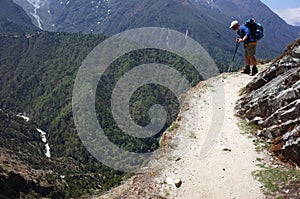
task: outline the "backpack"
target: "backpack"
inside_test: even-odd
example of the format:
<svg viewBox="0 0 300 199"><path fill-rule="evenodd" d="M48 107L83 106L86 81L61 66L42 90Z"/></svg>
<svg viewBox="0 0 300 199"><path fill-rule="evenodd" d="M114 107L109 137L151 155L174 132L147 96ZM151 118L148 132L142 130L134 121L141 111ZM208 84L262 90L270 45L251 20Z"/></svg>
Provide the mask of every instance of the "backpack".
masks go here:
<svg viewBox="0 0 300 199"><path fill-rule="evenodd" d="M263 38L264 34L264 30L263 29L262 24L261 24L257 22L254 22L256 21L252 18L248 18L250 19L247 19L245 24L248 28L250 31L253 38L251 39L255 41L260 39Z"/></svg>

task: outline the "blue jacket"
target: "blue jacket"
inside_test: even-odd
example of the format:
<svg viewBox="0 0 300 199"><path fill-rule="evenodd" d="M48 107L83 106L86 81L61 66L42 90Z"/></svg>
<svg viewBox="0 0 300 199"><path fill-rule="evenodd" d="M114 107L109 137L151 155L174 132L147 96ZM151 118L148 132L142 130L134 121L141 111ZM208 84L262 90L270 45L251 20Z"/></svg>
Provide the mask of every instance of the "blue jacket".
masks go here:
<svg viewBox="0 0 300 199"><path fill-rule="evenodd" d="M248 44L249 42L253 42L257 41L253 38L251 33L247 26L243 25L241 25L237 32L237 33L241 39L242 38L243 38L246 34L248 38L246 38L248 39L244 41L244 44Z"/></svg>

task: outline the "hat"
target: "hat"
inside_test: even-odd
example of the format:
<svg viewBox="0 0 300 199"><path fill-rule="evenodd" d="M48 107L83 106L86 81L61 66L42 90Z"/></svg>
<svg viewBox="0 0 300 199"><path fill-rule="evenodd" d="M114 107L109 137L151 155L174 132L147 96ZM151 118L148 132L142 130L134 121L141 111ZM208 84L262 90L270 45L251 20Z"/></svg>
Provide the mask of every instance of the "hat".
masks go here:
<svg viewBox="0 0 300 199"><path fill-rule="evenodd" d="M236 25L240 23L236 20L234 20L233 22L232 20L230 27L228 28L231 28Z"/></svg>

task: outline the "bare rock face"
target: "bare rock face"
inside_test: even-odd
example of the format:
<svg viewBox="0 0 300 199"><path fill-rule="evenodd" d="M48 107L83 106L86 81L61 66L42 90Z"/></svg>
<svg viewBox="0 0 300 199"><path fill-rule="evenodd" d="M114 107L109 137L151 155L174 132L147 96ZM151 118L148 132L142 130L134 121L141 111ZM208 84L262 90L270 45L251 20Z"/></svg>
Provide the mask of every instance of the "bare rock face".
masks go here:
<svg viewBox="0 0 300 199"><path fill-rule="evenodd" d="M46 180L45 177L51 175L51 171L32 169L29 165L25 164L18 160L18 157L12 154L8 149L0 148L1 155L0 158L0 193L1 191L0 198L18 198L25 197L27 193L33 191L41 196L46 195L53 192L57 189L57 183L51 183Z"/></svg>
<svg viewBox="0 0 300 199"><path fill-rule="evenodd" d="M292 44L288 46L286 51L277 59L271 64L269 68L259 74L247 85L243 97L236 103L237 115L250 121L258 125L261 131L261 135L272 140L272 149L275 154L282 155L292 161L300 165L300 51L300 38Z"/></svg>

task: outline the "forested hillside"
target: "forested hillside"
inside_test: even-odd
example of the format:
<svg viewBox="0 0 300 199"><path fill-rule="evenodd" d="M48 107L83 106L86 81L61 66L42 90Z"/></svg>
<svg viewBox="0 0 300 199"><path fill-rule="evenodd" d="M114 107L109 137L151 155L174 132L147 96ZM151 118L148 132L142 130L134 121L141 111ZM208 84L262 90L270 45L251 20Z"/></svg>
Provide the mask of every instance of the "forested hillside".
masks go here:
<svg viewBox="0 0 300 199"><path fill-rule="evenodd" d="M125 174L108 168L102 165L89 154L80 141L73 121L71 100L73 86L77 71L86 55L99 43L105 39L103 35L39 32L28 35L0 36L0 44L0 71L1 75L0 82L1 89L0 94L0 107L4 110L8 110L14 113L23 113L28 117L31 124L46 131L51 151L51 159L43 161L54 161L61 158L71 158L83 167L80 173L99 173L101 177L93 180L102 182L100 190L104 190L119 182ZM123 133L115 123L111 111L111 96L112 90L119 79L128 71L134 67L146 63L157 63L166 64L179 71L194 85L201 80L201 76L189 63L178 56L168 52L155 49L145 49L128 53L116 60L107 70L98 83L96 105L98 119L106 134L116 145L129 151L140 152L149 152L158 148L160 136L176 117L179 110L179 105L175 96L166 88L152 84L147 84L139 88L131 98L130 103L131 116L136 123L143 126L149 123L148 109L154 104L162 104L168 112L167 122L161 132L151 138L136 138ZM87 187L81 187L77 180L72 178L67 183L70 188L65 188L64 194L70 194L75 197L87 191ZM71 168L66 174L64 170L58 173L62 175L72 176L79 171ZM96 189L95 185L92 183L90 187ZM79 190L72 194L72 189ZM3 148L10 148L4 144ZM18 139L14 144L18 145ZM58 169L53 166L54 170Z"/></svg>
<svg viewBox="0 0 300 199"><path fill-rule="evenodd" d="M209 4L198 1L180 1L176 0L160 1L99 1L98 8L94 1L31 1L35 5L33 12L29 12L33 5L27 2L27 14L37 18L47 16L56 21L52 24L46 20L48 27L53 27L60 31L69 31L74 33L44 31L34 26L24 11L11 0L2 0L0 4L0 141L0 197L26 197L77 198L83 195L88 196L107 190L131 174L117 171L102 164L91 155L83 145L75 125L72 110L72 99L74 83L80 67L87 56L97 45L106 40L108 36L90 33L103 32L109 35L132 28L151 26L164 27L168 30L174 29L198 41L210 53L221 72L226 71L233 52L235 34L227 27L232 16L228 15L230 9L226 6L221 8L219 3ZM130 98L129 107L130 116L135 123L143 127L152 122L148 110L155 104L163 105L167 113L166 122L160 132L150 138L138 138L125 133L119 127L112 114L111 96L119 80L134 67L151 63L157 63L169 66L183 75L190 85L195 85L204 78L188 61L173 53L152 48L130 51L117 59L105 70L98 83L95 98L95 108L98 122L111 142L120 148L130 152L142 153L153 152L159 147L160 137L176 118L179 112L180 104L174 93L166 87L152 83L143 85L136 90ZM292 37L288 34L272 49L260 44L260 56L267 60L280 51L280 46ZM242 55L241 50L237 55L236 66L241 65ZM295 27L286 26L289 33L295 34ZM45 142L50 148L51 156L46 154ZM265 42L269 45L274 43L275 37ZM45 7L39 7L38 3L44 3ZM25 0L16 1L26 4ZM265 15L256 15L261 19ZM41 8L44 13L37 12ZM278 35L286 35L279 31ZM237 3L236 8L242 5ZM94 18L95 13L99 18ZM85 19L95 19L90 21Z"/></svg>
<svg viewBox="0 0 300 199"><path fill-rule="evenodd" d="M116 172L99 165L82 146L72 121L71 106L71 102L72 84L82 60L97 43L102 41L105 37L101 35L67 34L62 33L35 32L29 35L23 35L1 36L0 39L0 63L1 109L12 114L22 113L29 117L29 123L24 122L16 131L20 133L27 128L40 128L47 132L48 142L51 149L51 158L47 160L44 154L40 153L38 154L32 153L33 149L38 150L43 150L42 144L35 138L35 147L31 144L29 135L23 137L21 141L11 134L10 126L1 131L1 137L6 138L5 133L11 137L8 142L1 142L1 148L10 150L5 156L9 159L13 156L17 164L25 165L25 168L30 168L32 164L37 164L37 168L44 171L47 175L39 178L43 181L51 184L54 182L50 191L38 191L39 189L30 188L35 181L26 180L26 176L20 176L29 184L25 184L29 188L24 190L12 189L8 196L12 194L19 194L18 191L31 194L30 189L41 196L72 197L77 197L86 192L91 188L95 189L99 189L98 184L101 184L101 188L105 189L116 183L121 175L119 174L113 177ZM16 151L13 150L12 146L20 146L20 142L25 155L21 155ZM31 136L40 137L39 133L35 130L30 130ZM32 179L38 178L39 175L32 174ZM4 171L8 172L7 168L3 167ZM60 175L66 176L61 180ZM10 116L14 124L14 117ZM87 174L94 172L92 176Z"/></svg>

